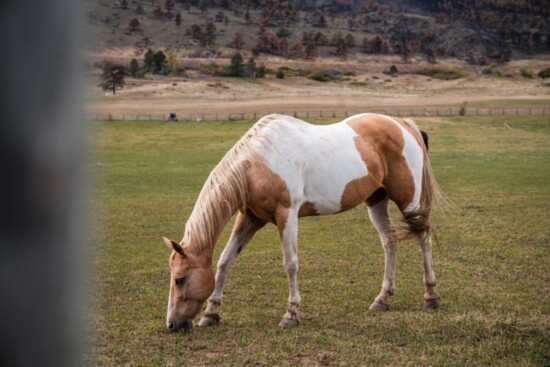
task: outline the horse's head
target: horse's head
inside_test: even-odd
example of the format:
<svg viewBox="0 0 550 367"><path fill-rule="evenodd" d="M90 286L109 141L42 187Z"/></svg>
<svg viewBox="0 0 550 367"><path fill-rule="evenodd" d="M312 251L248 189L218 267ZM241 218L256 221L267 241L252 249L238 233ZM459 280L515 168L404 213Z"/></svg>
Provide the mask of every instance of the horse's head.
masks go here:
<svg viewBox="0 0 550 367"><path fill-rule="evenodd" d="M189 332L193 325L192 321L199 312L203 303L211 294L214 288L214 275L209 260L186 251L180 244L163 237L164 242L172 251L169 262L171 270L170 290L167 309L167 326L170 330L175 331L182 329Z"/></svg>

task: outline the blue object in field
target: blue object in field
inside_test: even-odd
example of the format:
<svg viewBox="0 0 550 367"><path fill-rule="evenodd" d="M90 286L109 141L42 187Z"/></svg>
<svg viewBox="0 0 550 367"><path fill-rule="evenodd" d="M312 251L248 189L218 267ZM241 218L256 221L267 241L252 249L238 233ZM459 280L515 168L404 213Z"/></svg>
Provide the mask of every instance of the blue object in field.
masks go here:
<svg viewBox="0 0 550 367"><path fill-rule="evenodd" d="M175 112L170 112L169 117L169 121L177 121L177 117Z"/></svg>

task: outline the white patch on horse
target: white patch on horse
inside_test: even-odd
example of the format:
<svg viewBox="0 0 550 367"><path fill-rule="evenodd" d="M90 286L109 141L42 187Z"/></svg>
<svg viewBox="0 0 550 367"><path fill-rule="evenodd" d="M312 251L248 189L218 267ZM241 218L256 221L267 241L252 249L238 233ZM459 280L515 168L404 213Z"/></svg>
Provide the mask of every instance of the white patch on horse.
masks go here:
<svg viewBox="0 0 550 367"><path fill-rule="evenodd" d="M360 179L368 175L368 170L360 154L356 148L354 139L359 136L351 127L344 123L323 126L313 125L291 117L282 115L257 129L259 137L265 137L271 144L255 144L256 148L265 159L269 168L284 180L290 193L291 205L296 207L306 202L312 203L319 214L333 214L340 211L342 196L347 184L353 180Z"/></svg>

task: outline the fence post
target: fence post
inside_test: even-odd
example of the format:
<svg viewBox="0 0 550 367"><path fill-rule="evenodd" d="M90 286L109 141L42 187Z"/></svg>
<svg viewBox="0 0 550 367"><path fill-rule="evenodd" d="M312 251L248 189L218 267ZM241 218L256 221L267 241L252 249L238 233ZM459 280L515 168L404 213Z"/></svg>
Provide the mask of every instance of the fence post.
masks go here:
<svg viewBox="0 0 550 367"><path fill-rule="evenodd" d="M529 115L533 114L532 113L532 109L530 107L529 109Z"/></svg>

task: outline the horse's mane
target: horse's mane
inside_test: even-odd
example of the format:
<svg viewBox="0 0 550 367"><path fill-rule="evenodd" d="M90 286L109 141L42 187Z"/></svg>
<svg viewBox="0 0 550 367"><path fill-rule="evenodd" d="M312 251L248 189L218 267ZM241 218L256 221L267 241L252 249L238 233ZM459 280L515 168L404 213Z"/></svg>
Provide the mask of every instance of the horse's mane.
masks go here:
<svg viewBox="0 0 550 367"><path fill-rule="evenodd" d="M213 247L227 222L236 211L246 205L247 189L247 164L262 160L251 142L264 140L260 133L261 128L274 118L272 114L263 118L251 127L243 136L225 155L212 171L204 184L186 225L182 242L182 246L188 246L190 250L196 253L200 253L204 250Z"/></svg>

